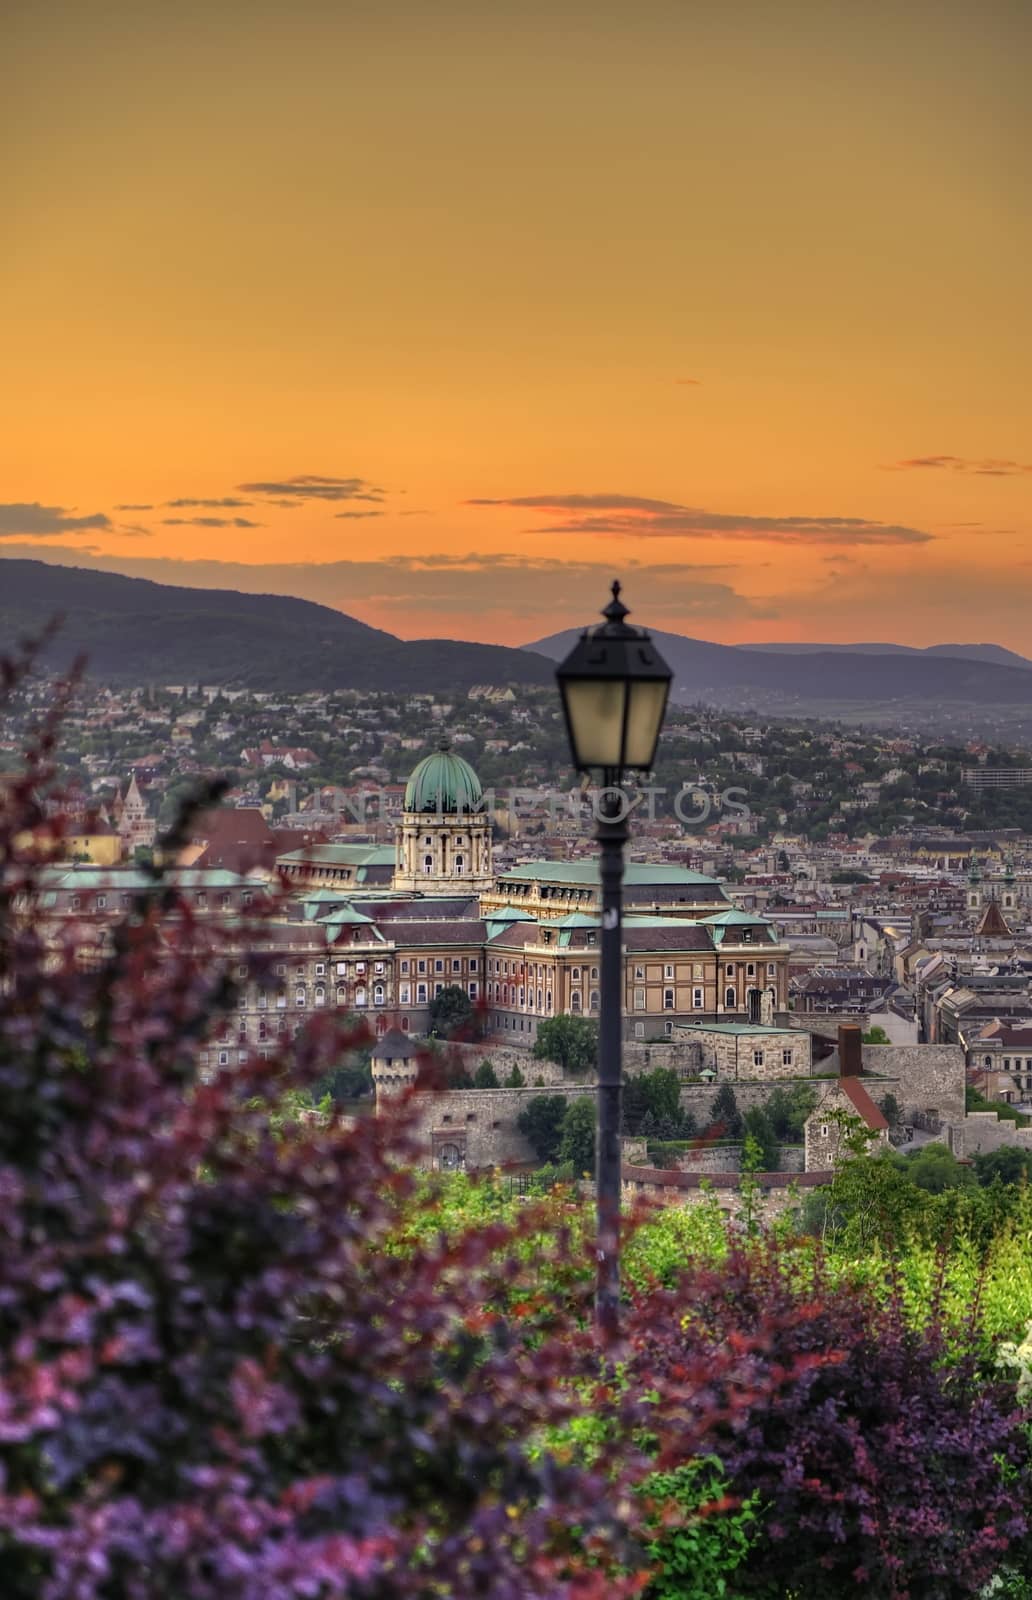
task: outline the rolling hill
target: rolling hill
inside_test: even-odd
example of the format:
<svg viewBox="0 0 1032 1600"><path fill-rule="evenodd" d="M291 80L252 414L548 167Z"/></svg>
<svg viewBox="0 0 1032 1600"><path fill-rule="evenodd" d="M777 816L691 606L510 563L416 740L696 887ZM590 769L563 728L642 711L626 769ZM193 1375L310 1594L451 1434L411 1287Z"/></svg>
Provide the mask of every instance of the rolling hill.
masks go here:
<svg viewBox="0 0 1032 1600"><path fill-rule="evenodd" d="M402 640L329 607L286 596L176 587L97 571L11 558L0 560L0 652L20 638L40 632L55 615L64 618L59 633L44 655L45 666L59 669L84 654L90 675L107 682L196 682L292 692L313 688L380 688L410 691L461 691L476 683L531 684L551 681L553 664L542 657L520 649L445 639Z"/></svg>
<svg viewBox="0 0 1032 1600"><path fill-rule="evenodd" d="M1032 660L1002 646L990 643L974 644L943 644L924 647L917 647L891 643L861 643L841 644L773 642L752 644L742 647L754 652L789 654L835 653L840 654L928 656L952 657L1032 670Z"/></svg>
<svg viewBox="0 0 1032 1600"><path fill-rule="evenodd" d="M674 695L681 700L707 702L730 710L752 708L766 712L809 711L821 715L821 708L856 706L883 707L887 713L909 707L1032 707L1032 664L1017 656L1007 665L981 654L1001 647L935 647L925 650L886 646L727 646L654 630L653 637L675 673ZM528 644L527 649L560 660L577 636L577 630L568 630ZM953 655L951 650L980 652Z"/></svg>

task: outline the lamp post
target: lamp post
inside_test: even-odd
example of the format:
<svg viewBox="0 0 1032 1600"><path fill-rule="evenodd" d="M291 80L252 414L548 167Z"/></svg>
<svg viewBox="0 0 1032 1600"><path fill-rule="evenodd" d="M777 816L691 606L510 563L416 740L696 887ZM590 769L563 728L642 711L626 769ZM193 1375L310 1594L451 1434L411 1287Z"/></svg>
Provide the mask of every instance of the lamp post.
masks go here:
<svg viewBox="0 0 1032 1600"><path fill-rule="evenodd" d="M646 632L628 624L618 582L613 582L611 602L602 611L605 622L585 632L556 671L574 766L581 772L598 772L603 787L597 831L602 895L598 1075L598 1111L596 1141L597 1256L596 1318L599 1328L609 1338L617 1332L619 1318L619 1228L621 1185L620 1141L622 1045L622 909L623 851L628 836L626 798L622 786L626 773L651 771L673 675Z"/></svg>

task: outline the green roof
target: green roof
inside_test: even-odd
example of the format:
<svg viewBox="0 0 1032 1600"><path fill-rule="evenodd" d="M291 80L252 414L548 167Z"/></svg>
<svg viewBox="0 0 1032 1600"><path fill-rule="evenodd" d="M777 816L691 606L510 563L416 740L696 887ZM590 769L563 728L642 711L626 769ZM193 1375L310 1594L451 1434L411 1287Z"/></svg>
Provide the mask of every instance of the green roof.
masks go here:
<svg viewBox="0 0 1032 1600"><path fill-rule="evenodd" d="M286 862L310 862L314 864L351 866L393 865L396 859L394 846L348 843L340 843L317 844L281 854L277 859Z"/></svg>
<svg viewBox="0 0 1032 1600"><path fill-rule="evenodd" d="M590 886L599 884L599 864L596 857L575 861L542 861L526 863L513 867L499 877L500 884L512 881L541 881ZM687 868L669 864L631 863L625 867L624 883L630 885L660 884L677 886L710 885L717 883L715 879Z"/></svg>
<svg viewBox="0 0 1032 1600"><path fill-rule="evenodd" d="M371 924L372 919L352 906L345 903L317 917L321 924L328 926Z"/></svg>
<svg viewBox="0 0 1032 1600"><path fill-rule="evenodd" d="M113 889L125 891L142 891L163 887L204 889L237 887L248 884L249 879L223 869L193 868L170 868L159 879L137 868L90 866L78 866L70 868L47 868L42 876L46 883L64 890L85 889Z"/></svg>
<svg viewBox="0 0 1032 1600"><path fill-rule="evenodd" d="M757 913L750 913L732 906L732 908L701 918L702 922L710 925L737 926L769 926L769 919Z"/></svg>
<svg viewBox="0 0 1032 1600"><path fill-rule="evenodd" d="M404 797L404 810L408 812L454 815L480 811L483 806L483 791L478 777L468 762L453 753L447 740L442 740L440 749L419 761L409 778Z"/></svg>

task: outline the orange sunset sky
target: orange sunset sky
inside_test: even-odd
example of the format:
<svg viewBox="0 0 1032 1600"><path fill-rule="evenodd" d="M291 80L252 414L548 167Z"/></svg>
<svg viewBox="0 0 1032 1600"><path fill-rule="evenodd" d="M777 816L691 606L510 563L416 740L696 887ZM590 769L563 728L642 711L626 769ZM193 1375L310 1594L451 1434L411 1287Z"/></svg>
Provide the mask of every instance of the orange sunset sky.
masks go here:
<svg viewBox="0 0 1032 1600"><path fill-rule="evenodd" d="M279 591L314 598L398 633L523 642L591 618L619 573L637 621L710 639L996 641L1026 651L1032 587L1032 94L1032 9L1026 1L522 0L4 0L0 7L0 554L93 566L180 583Z"/></svg>

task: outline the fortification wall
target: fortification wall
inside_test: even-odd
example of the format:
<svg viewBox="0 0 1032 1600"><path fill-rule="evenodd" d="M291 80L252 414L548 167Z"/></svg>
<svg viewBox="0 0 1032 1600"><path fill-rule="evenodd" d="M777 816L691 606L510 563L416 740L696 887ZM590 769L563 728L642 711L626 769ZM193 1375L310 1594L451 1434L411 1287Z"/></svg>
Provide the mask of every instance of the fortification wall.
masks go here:
<svg viewBox="0 0 1032 1600"><path fill-rule="evenodd" d="M897 1080L899 1086L893 1090L905 1121L913 1121L915 1116L934 1111L944 1121L963 1120L965 1113L965 1053L959 1045L925 1045L863 1045L863 1062L865 1070Z"/></svg>

